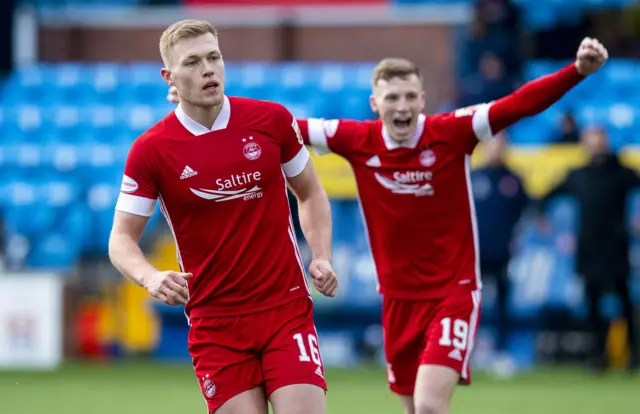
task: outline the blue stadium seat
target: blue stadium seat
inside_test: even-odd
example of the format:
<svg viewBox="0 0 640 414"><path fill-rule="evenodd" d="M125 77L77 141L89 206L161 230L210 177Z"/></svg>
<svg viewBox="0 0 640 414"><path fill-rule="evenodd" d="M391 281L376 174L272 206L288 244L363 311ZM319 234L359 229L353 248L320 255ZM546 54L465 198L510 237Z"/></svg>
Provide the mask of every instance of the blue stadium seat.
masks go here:
<svg viewBox="0 0 640 414"><path fill-rule="evenodd" d="M27 260L27 265L32 268L61 269L67 269L71 268L77 264L80 252L78 238L77 234L82 231L84 223L79 211L70 211L68 217L69 223L67 228L62 231L46 233L40 238L32 241L30 254Z"/></svg>
<svg viewBox="0 0 640 414"><path fill-rule="evenodd" d="M576 121L582 126L601 125L606 126L610 124L609 119L609 104L602 102L596 103L592 103L584 104L579 107L575 113Z"/></svg>
<svg viewBox="0 0 640 414"><path fill-rule="evenodd" d="M36 105L43 103L49 100L54 88L48 87L47 82L49 78L48 71L51 65L43 64L31 65L20 67L13 71L7 83L5 92L1 98L4 104L14 104L18 103Z"/></svg>
<svg viewBox="0 0 640 414"><path fill-rule="evenodd" d="M45 116L43 108L36 105L28 104L19 104L15 106L5 106L3 110L3 116L2 125L3 133L6 134L8 142L18 142L22 141L39 142L43 135L44 120Z"/></svg>
<svg viewBox="0 0 640 414"><path fill-rule="evenodd" d="M276 95L273 99L278 102L285 101L297 104L303 103L310 97L317 93L317 85L312 81L315 77L310 74L315 72L314 67L308 64L300 62L288 62L279 65L275 80L280 87L274 91Z"/></svg>
<svg viewBox="0 0 640 414"><path fill-rule="evenodd" d="M84 104L95 100L95 89L91 81L91 67L81 62L59 63L48 74L51 78L52 86L54 89L54 98L57 103L69 104L73 105Z"/></svg>
<svg viewBox="0 0 640 414"><path fill-rule="evenodd" d="M118 121L123 125L135 136L139 136L152 126L158 121L160 121L159 114L155 111L153 106L144 104L134 104L125 106L118 109ZM165 89L165 96L166 94L166 87Z"/></svg>
<svg viewBox="0 0 640 414"><path fill-rule="evenodd" d="M557 233L566 233L564 232L574 233L577 228L577 221L579 212L575 200L565 197L559 197L558 199L552 200L549 204L547 213L552 227Z"/></svg>
<svg viewBox="0 0 640 414"><path fill-rule="evenodd" d="M560 65L559 63L553 61L543 60L534 60L536 61L531 61L526 64L524 70L524 78L527 82L549 74L557 70Z"/></svg>
<svg viewBox="0 0 640 414"><path fill-rule="evenodd" d="M159 73L163 65L159 62L141 62L131 64L125 71L128 86L126 90L127 99L134 104L147 105L153 105L165 101L167 95L168 87Z"/></svg>
<svg viewBox="0 0 640 414"><path fill-rule="evenodd" d="M72 105L54 105L50 107L44 107L43 110L45 120L44 125L45 131L55 131L56 138L64 142L77 142L83 133L83 122L84 114L80 107Z"/></svg>
<svg viewBox="0 0 640 414"><path fill-rule="evenodd" d="M107 143L113 140L118 135L122 128L121 124L118 117L119 113L115 106L101 104L83 108L82 114L83 120L82 125L83 131L93 139L98 141Z"/></svg>
<svg viewBox="0 0 640 414"><path fill-rule="evenodd" d="M234 75L236 82L232 84L234 94L262 100L272 100L275 92L279 89L279 85L275 79L277 79L277 69L272 63L254 62L247 62L238 65L236 69L239 72Z"/></svg>
<svg viewBox="0 0 640 414"><path fill-rule="evenodd" d="M114 209L120 189L120 184L111 182L97 182L91 185L88 189L86 201L90 215L90 222L87 231L88 238L84 246L84 251L99 252L106 253L110 231L113 221Z"/></svg>
<svg viewBox="0 0 640 414"><path fill-rule="evenodd" d="M604 89L611 96L621 100L636 99L640 98L640 64L632 60L613 60L605 65L602 69L602 74Z"/></svg>
<svg viewBox="0 0 640 414"><path fill-rule="evenodd" d="M99 105L116 105L120 103L131 96L128 90L129 83L126 78L126 72L124 66L116 63L99 63L91 66L90 79L90 83L94 90L94 95L95 103Z"/></svg>
<svg viewBox="0 0 640 414"><path fill-rule="evenodd" d="M83 228L86 224L81 211L84 206L76 204L78 197L78 188L72 182L50 181L16 181L8 184L5 194L5 213L7 232L12 235L19 235L28 241L29 250L27 265L34 267L68 267L75 263L78 254Z"/></svg>

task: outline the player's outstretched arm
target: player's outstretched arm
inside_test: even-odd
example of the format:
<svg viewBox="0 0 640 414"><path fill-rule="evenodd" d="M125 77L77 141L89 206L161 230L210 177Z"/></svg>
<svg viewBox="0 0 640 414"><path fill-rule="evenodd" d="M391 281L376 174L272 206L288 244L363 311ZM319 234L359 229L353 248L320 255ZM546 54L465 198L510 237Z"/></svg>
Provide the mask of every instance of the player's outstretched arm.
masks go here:
<svg viewBox="0 0 640 414"><path fill-rule="evenodd" d="M492 103L488 110L488 115L491 132L494 134L523 118L535 115L547 109L557 101L587 76L599 70L609 58L608 51L597 39L585 38L581 43L577 52L575 62L556 72L527 83L513 93Z"/></svg>
<svg viewBox="0 0 640 414"><path fill-rule="evenodd" d="M180 305L185 303L188 299L187 280L191 278L192 274L169 271L163 272L159 271L147 261L138 244L149 218L121 211L116 210L112 229L109 241L109 256L112 263L125 277L137 285L145 287L152 296L170 305Z"/></svg>
<svg viewBox="0 0 640 414"><path fill-rule="evenodd" d="M309 132L308 120L306 119L298 119L296 120L299 126L304 143L307 146L313 146L313 145L310 139Z"/></svg>
<svg viewBox="0 0 640 414"><path fill-rule="evenodd" d="M314 169L313 163L309 160L301 173L287 179L290 188L298 200L298 208L301 226L306 239L313 253L313 259L309 269L310 274L313 279L315 288L326 296L335 296L338 289L338 281L331 264L331 253L332 227L331 212L328 198Z"/></svg>
<svg viewBox="0 0 640 414"><path fill-rule="evenodd" d="M312 146L317 155L324 155L330 153L334 153L344 158L349 159L350 155L353 151L354 143L358 137L368 132L366 124L362 122L353 120L327 119L310 118L305 120L301 119L297 120L305 146Z"/></svg>

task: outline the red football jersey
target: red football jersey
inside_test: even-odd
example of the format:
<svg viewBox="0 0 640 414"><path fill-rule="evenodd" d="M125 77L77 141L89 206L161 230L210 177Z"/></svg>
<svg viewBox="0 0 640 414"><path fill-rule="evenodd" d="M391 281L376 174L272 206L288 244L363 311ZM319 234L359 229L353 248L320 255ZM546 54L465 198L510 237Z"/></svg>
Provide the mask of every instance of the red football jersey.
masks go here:
<svg viewBox="0 0 640 414"><path fill-rule="evenodd" d="M481 287L478 257L477 229L470 183L470 156L478 141L491 136L488 114L489 105L481 105L474 108L464 108L453 113L430 116L420 115L417 132L406 144L400 145L389 137L381 121L360 122L356 121L311 119L299 122L305 139L319 154L333 152L343 157L351 164L356 181L369 241L377 272L380 292L388 297L406 299L441 298L458 289L475 290Z"/></svg>
<svg viewBox="0 0 640 414"><path fill-rule="evenodd" d="M116 209L138 215L149 216L153 213L157 200L176 241L178 260L183 271L194 273L189 285L190 297L186 306L188 317L212 317L257 312L310 294L296 240L287 198L286 179L302 172L309 159L296 121L284 107L276 103L225 97L222 110L211 130L190 119L180 107L152 127L133 143L127 160L122 187Z"/></svg>

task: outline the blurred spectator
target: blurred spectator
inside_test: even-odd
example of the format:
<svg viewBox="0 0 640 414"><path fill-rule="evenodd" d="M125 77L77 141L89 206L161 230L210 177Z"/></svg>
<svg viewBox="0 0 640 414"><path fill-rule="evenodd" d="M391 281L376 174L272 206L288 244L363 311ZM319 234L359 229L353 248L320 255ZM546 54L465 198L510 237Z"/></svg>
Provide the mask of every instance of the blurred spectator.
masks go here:
<svg viewBox="0 0 640 414"><path fill-rule="evenodd" d="M560 143L578 143L580 139L577 124L575 119L570 112L566 112L561 119L560 124L560 129L559 133L557 137L554 141Z"/></svg>
<svg viewBox="0 0 640 414"><path fill-rule="evenodd" d="M520 57L517 37L513 35L508 28L500 27L494 27L490 29L488 23L483 20L479 15L475 15L471 23L469 29L469 37L467 42L466 57L468 67L476 70L479 66L482 55L486 53L491 53L501 58L505 63L505 68L508 73L519 73L521 68Z"/></svg>
<svg viewBox="0 0 640 414"><path fill-rule="evenodd" d="M640 368L633 306L631 301L629 287L630 272L629 251L629 233L626 221L627 215L627 200L632 189L640 187L640 178L634 171L621 165L617 156L610 151L606 132L600 128L589 128L583 132L581 139L590 156L590 162L586 166L570 172L566 178L538 203L538 209L541 214L551 199L561 195L573 197L577 201L580 210L578 227L577 266L577 273L584 279L588 298L589 326L595 338L590 364L597 369L604 369L607 365L605 350L608 328L608 324L601 314L600 305L603 293L612 289L622 303L623 315L628 325L628 340L632 355L630 368L636 369Z"/></svg>
<svg viewBox="0 0 640 414"><path fill-rule="evenodd" d="M476 16L469 26L469 37L467 47L468 61L473 68L477 68L479 64L481 56L486 52L490 52L509 61L508 57L514 54L513 42L507 31L503 29L498 29L489 31L485 22Z"/></svg>
<svg viewBox="0 0 640 414"><path fill-rule="evenodd" d="M521 49L519 45L520 36L519 9L508 0L475 0L474 15L470 24L465 55L462 67L463 79L460 86L459 106L467 106L490 101L508 94L512 92L515 86L515 81L520 78L522 62Z"/></svg>
<svg viewBox="0 0 640 414"><path fill-rule="evenodd" d="M498 327L498 350L504 350L506 345L509 323L506 307L508 295L508 281L507 268L512 252L514 231L524 209L528 202L528 198L523 188L520 178L507 167L504 161L506 145L505 135L501 134L493 140L486 141L483 145L486 165L472 172L472 181L478 222L480 247L481 271L484 279L494 281L497 289Z"/></svg>
<svg viewBox="0 0 640 414"><path fill-rule="evenodd" d="M509 30L512 34L518 31L520 25L519 18L520 10L511 0L476 0L475 7L475 14L488 25L490 29L496 29L500 28Z"/></svg>
<svg viewBox="0 0 640 414"><path fill-rule="evenodd" d="M461 88L461 106L469 106L485 102L489 102L512 93L516 84L514 77L508 74L504 63L501 58L490 52L485 52L481 57L477 73L468 76L463 80Z"/></svg>

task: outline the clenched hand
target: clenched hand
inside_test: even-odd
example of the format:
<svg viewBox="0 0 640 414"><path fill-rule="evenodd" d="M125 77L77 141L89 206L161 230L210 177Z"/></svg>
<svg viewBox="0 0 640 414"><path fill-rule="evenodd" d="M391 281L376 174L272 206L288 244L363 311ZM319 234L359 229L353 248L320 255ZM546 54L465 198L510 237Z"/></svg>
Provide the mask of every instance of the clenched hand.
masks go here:
<svg viewBox="0 0 640 414"><path fill-rule="evenodd" d="M144 286L153 297L171 306L184 305L187 301L189 297L188 290L188 280L193 277L193 273L184 273L172 271L163 271L152 274L148 279L144 281Z"/></svg>
<svg viewBox="0 0 640 414"><path fill-rule="evenodd" d="M609 58L608 50L596 39L586 37L581 43L577 52L577 56L575 64L577 70L581 75L586 76L595 72L601 68Z"/></svg>
<svg viewBox="0 0 640 414"><path fill-rule="evenodd" d="M309 269L309 272L314 281L315 288L324 295L329 297L333 297L336 295L338 288L338 280L330 262L325 259L316 259L311 262Z"/></svg>

